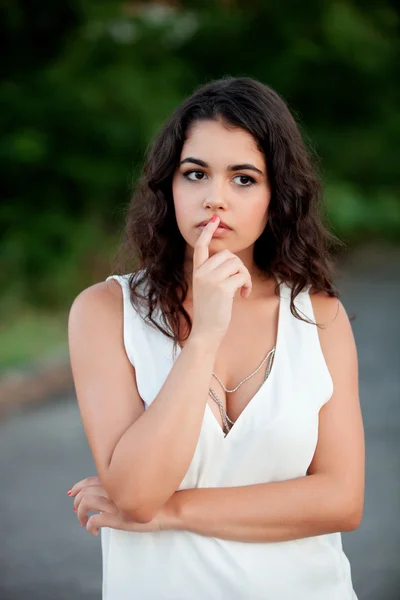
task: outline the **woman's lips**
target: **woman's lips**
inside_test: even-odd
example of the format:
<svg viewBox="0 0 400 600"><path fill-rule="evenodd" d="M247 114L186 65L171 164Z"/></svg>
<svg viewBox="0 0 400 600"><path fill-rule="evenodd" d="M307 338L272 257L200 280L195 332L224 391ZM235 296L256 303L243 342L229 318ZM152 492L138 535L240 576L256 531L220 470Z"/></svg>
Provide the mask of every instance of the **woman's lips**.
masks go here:
<svg viewBox="0 0 400 600"><path fill-rule="evenodd" d="M229 226L221 222L220 223L217 229L222 228L229 230L232 230ZM204 227L208 224L209 220L208 222L204 222L197 226L202 228Z"/></svg>
<svg viewBox="0 0 400 600"><path fill-rule="evenodd" d="M226 226L218 226L214 233L213 232L213 237L220 237L233 231L232 230ZM196 227L199 228L197 229L203 230L206 225L200 225Z"/></svg>

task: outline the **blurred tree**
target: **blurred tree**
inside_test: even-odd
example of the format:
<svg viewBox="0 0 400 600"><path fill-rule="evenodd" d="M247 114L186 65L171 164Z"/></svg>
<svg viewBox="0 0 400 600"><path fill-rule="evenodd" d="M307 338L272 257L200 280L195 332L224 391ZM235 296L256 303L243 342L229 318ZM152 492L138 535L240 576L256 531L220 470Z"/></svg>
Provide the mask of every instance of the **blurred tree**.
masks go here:
<svg viewBox="0 0 400 600"><path fill-rule="evenodd" d="M1 242L0 251L0 292L4 298L56 306L69 303L72 296L89 282L102 277L117 238L125 202L149 140L176 105L200 83L226 74L254 76L276 88L295 111L309 139L321 155L330 216L336 231L351 241L367 235L399 237L400 218L395 141L400 131L400 117L398 111L399 15L392 0L366 4L360 0L309 0L306 5L290 0L273 3L258 0L236 1L189 0L184 2L119 2L108 0L74 0L60 5L48 2L37 5L28 0L19 0L2 9L0 32L6 58L0 90L2 136L0 140L1 174L4 193L0 209Z"/></svg>

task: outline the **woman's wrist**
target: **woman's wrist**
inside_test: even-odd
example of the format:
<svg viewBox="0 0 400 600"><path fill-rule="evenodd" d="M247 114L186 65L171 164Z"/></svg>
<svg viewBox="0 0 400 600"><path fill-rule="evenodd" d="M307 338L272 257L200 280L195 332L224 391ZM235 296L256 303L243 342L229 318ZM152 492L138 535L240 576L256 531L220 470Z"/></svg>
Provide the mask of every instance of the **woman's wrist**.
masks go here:
<svg viewBox="0 0 400 600"><path fill-rule="evenodd" d="M163 508L160 517L160 530L184 530L184 526L182 506L181 500L183 499L182 493L178 491L171 496Z"/></svg>
<svg viewBox="0 0 400 600"><path fill-rule="evenodd" d="M204 333L196 332L192 331L185 345L186 346L194 348L203 354L211 354L215 356L217 352L221 342L220 340L210 333Z"/></svg>

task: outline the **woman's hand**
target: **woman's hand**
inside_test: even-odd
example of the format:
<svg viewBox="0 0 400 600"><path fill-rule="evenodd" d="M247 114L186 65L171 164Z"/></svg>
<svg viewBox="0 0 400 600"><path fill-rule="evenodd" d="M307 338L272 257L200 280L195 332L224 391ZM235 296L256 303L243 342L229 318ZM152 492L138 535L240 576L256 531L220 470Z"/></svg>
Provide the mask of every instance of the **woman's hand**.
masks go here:
<svg viewBox="0 0 400 600"><path fill-rule="evenodd" d="M220 342L225 335L231 319L233 300L236 292L240 290L243 298L247 298L251 294L252 284L250 273L240 258L227 249L222 250L209 257L209 246L220 221L219 217L214 218L205 226L194 247L193 258L193 336L197 333L216 336Z"/></svg>
<svg viewBox="0 0 400 600"><path fill-rule="evenodd" d="M76 483L68 493L74 500L74 508L81 526L86 526L86 530L92 535L97 536L101 527L108 527L121 530L133 532L148 532L165 530L174 528L177 522L173 509L174 502L168 502L149 523L140 523L124 518L115 504L109 497L98 476L92 476L84 479ZM89 517L89 512L100 511L100 512Z"/></svg>
<svg viewBox="0 0 400 600"><path fill-rule="evenodd" d="M86 526L87 531L94 536L98 535L100 527L112 527L118 529L126 529L127 525L113 501L109 497L98 476L86 478L76 483L68 493L74 500L73 507L81 526ZM89 517L89 513L95 511L100 511L99 513Z"/></svg>

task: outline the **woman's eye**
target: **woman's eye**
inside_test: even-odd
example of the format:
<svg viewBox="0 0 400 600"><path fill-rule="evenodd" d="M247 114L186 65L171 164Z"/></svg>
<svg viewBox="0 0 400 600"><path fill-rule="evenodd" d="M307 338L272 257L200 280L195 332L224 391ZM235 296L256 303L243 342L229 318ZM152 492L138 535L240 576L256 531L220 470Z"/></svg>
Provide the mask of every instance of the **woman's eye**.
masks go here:
<svg viewBox="0 0 400 600"><path fill-rule="evenodd" d="M192 181L200 181L202 180L204 175L206 174L201 171L197 171L193 170L194 171L191 171L184 173L184 177Z"/></svg>
<svg viewBox="0 0 400 600"><path fill-rule="evenodd" d="M192 170L182 174L185 178L191 181L200 181L204 180L207 176L203 171L196 170ZM257 182L252 177L243 175L239 175L233 178L236 184L242 187L249 187Z"/></svg>
<svg viewBox="0 0 400 600"><path fill-rule="evenodd" d="M249 187L255 183L255 181L252 177L248 176L239 175L234 178L234 180L240 180L235 182L238 183L239 186L245 187Z"/></svg>

